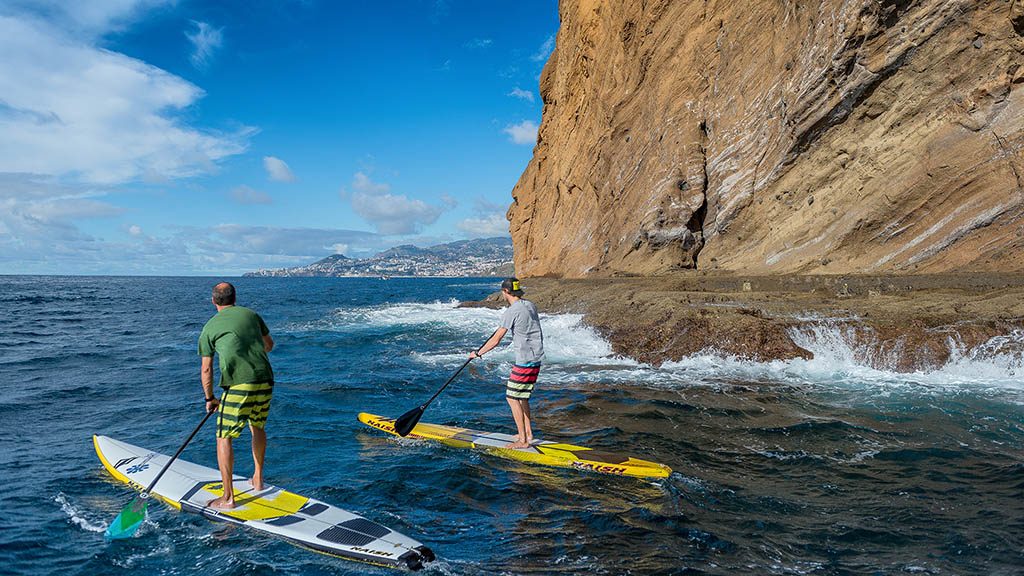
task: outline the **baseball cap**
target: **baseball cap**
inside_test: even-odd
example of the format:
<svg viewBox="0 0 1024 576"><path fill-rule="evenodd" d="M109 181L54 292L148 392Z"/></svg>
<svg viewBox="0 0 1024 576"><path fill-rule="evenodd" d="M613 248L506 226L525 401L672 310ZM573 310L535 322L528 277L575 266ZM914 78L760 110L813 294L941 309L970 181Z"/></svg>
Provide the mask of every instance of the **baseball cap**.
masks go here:
<svg viewBox="0 0 1024 576"><path fill-rule="evenodd" d="M520 297L524 295L524 292L521 288L519 280L514 277L510 277L512 278L507 278L503 281L501 286L503 290L507 290L511 294L515 296Z"/></svg>

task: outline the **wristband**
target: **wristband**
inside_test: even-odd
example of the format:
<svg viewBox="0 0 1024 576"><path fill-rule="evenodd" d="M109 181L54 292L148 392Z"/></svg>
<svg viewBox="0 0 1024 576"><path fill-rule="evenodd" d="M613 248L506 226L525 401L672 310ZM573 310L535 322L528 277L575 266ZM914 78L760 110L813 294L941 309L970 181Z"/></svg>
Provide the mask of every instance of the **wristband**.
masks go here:
<svg viewBox="0 0 1024 576"><path fill-rule="evenodd" d="M216 397L208 397L207 399L206 397L206 402L212 402L216 400Z"/></svg>

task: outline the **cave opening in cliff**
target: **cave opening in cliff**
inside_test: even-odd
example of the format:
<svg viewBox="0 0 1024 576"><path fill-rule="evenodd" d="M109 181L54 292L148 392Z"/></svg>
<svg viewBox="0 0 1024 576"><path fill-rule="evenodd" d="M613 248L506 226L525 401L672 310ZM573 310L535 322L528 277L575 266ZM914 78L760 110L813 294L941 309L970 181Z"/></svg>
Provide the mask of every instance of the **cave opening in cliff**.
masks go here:
<svg viewBox="0 0 1024 576"><path fill-rule="evenodd" d="M699 124L701 139L700 145L701 161L701 204L688 221L686 227L692 233L694 240L694 246L692 252L692 265L695 270L698 266L698 256L704 245L704 223L707 213L708 175L706 150L708 138L708 132L706 119Z"/></svg>

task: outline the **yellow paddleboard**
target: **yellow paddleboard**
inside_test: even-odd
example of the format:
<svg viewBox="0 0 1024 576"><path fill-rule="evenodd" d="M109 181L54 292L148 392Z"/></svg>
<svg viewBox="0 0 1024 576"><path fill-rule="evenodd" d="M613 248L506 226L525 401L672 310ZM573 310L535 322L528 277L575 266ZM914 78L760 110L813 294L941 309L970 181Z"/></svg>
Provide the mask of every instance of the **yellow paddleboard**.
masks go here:
<svg viewBox="0 0 1024 576"><path fill-rule="evenodd" d="M448 446L481 450L501 457L544 465L577 469L608 474L649 478L662 478L670 475L672 469L662 464L574 445L541 440L528 448L506 448L508 444L515 441L515 437L505 434L484 432L463 428L419 422L407 437L418 439L437 441ZM394 419L361 412L358 417L362 423L395 435Z"/></svg>

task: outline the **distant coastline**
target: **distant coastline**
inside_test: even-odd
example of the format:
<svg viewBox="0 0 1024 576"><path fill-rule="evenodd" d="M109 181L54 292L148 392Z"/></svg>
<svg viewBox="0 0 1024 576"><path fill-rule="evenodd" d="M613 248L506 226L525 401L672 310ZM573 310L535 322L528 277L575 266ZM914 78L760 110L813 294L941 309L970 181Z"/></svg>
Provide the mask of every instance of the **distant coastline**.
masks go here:
<svg viewBox="0 0 1024 576"><path fill-rule="evenodd" d="M276 269L264 269L245 273L243 277L362 277L366 278L471 277L495 277L512 275L512 240L506 236L453 242L423 248L410 245L397 246L368 258L349 258L342 254L334 254L305 266Z"/></svg>

